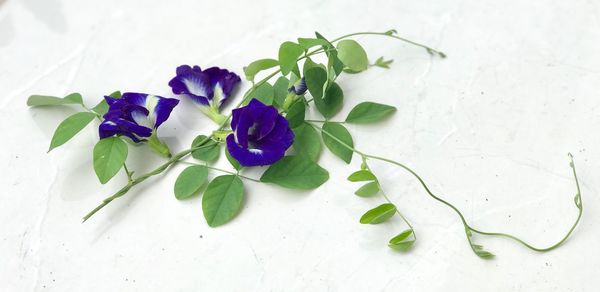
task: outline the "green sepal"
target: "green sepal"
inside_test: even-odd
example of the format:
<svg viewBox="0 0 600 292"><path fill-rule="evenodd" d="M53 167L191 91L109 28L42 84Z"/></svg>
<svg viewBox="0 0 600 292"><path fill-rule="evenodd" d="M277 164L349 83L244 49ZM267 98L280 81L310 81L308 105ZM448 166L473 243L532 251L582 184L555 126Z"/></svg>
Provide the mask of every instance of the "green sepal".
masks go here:
<svg viewBox="0 0 600 292"><path fill-rule="evenodd" d="M152 134L148 139L147 142L148 142L148 146L156 153L161 156L169 158L171 157L171 153L169 148L167 144L163 142L157 137L156 130L154 130Z"/></svg>

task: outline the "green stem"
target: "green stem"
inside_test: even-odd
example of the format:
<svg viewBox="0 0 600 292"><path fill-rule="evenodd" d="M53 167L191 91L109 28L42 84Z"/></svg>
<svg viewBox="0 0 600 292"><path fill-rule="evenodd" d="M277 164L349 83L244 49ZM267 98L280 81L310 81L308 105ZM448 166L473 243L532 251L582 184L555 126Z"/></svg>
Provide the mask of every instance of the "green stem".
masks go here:
<svg viewBox="0 0 600 292"><path fill-rule="evenodd" d="M129 171L129 170L126 164L124 163L123 165L125 173L126 173L128 180L130 183L133 179L132 177L133 173L134 172Z"/></svg>
<svg viewBox="0 0 600 292"><path fill-rule="evenodd" d="M399 217L407 224L412 231L412 234L414 238L415 241L417 238L415 231L413 227L410 223L396 207L396 212ZM387 202L393 205L395 205L387 195L383 189L378 179L375 180L375 181L382 195ZM367 170L373 173L373 172L365 161L364 162Z"/></svg>
<svg viewBox="0 0 600 292"><path fill-rule="evenodd" d="M135 185L140 183L150 177L161 173L168 168L171 164L175 163L196 149L187 149L172 156L167 162L150 172L134 179L131 178L131 173L127 170L129 183L113 195L103 200L103 202L84 217L82 222L84 222L97 212L115 199L122 196L130 190ZM332 43L348 37L359 35L382 35L394 38L425 48L431 53L433 52L445 57L443 53L412 41L388 34L384 33L368 32L361 32L359 33L349 34L333 40ZM246 91L241 101L237 104L235 108L238 108L245 103L253 90L268 81L279 73L280 73L280 68L267 76L258 82L252 84L251 88ZM298 61L310 57L310 56L324 52L324 48L319 48L307 53L299 58ZM223 130L231 118L233 112L230 112L220 125L216 131ZM202 145L208 141L210 138L209 136L198 145ZM93 112L88 107L82 106L88 111ZM97 117L101 117L96 113Z"/></svg>
<svg viewBox="0 0 600 292"><path fill-rule="evenodd" d="M319 120L313 120L307 119L304 121L308 122L319 123L324 123L328 122L341 124L345 124L347 122L343 121L334 122L336 121Z"/></svg>
<svg viewBox="0 0 600 292"><path fill-rule="evenodd" d="M353 33L342 36L333 40L332 39L332 43L340 40L354 36L363 35L374 35L385 36L399 40L419 47L426 49L428 53L433 54L435 54L442 58L446 58L446 54L442 52L427 46L410 40L405 38L394 35L392 33L386 32L356 32L358 33Z"/></svg>
<svg viewBox="0 0 600 292"><path fill-rule="evenodd" d="M460 210L450 203L443 199L433 194L425 182L415 171L401 163L386 158L368 154L362 152L345 143L330 133L315 125L310 124L315 128L328 136L346 148L356 153L366 159L368 158L383 161L398 166L402 168L414 176L418 180L429 196L451 208L458 215L464 226L469 243L475 253L475 249L469 235L470 231L483 235L505 237L513 240L532 250L539 252L546 252L555 249L565 242L570 236L580 221L582 215L583 207L579 182L576 171L573 156L569 153L570 161L571 159L570 165L572 169L575 180L577 191L575 198L575 203L579 211L576 220L565 236L555 244L545 248L536 247L513 235L504 233L481 231L469 225Z"/></svg>
<svg viewBox="0 0 600 292"><path fill-rule="evenodd" d="M83 222L87 221L91 217L96 213L115 199L121 197L126 193L134 186L140 183L153 176L161 173L173 164L190 153L194 151L202 148L211 147L210 145L203 145L209 140L207 139L201 143L200 143L198 147L191 148L180 152L171 157L168 161L164 163L152 171L141 176L129 180L126 186L125 186L111 196L104 199L100 205L99 205L86 215L83 218Z"/></svg>
<svg viewBox="0 0 600 292"><path fill-rule="evenodd" d="M239 174L239 173L226 170L220 168L214 167L204 164L193 163L193 162L182 161L181 163L187 164L190 165L199 165L207 167L209 169L237 176L244 179L255 182L261 182L260 180L249 177Z"/></svg>
<svg viewBox="0 0 600 292"><path fill-rule="evenodd" d="M152 171L134 179L129 179L129 183L111 196L104 199L100 205L99 205L86 215L83 218L83 222L87 221L92 216L115 199L120 197L127 193L132 187L142 182L150 177L161 173L170 166L189 154L193 151L203 147L197 147L195 148L191 148L180 152L174 155L166 162ZM266 82L278 74L281 71L278 69L259 81L253 84L245 93L242 99L234 108L239 108L246 101L253 90ZM222 122L217 130L218 131L223 130L231 118L232 113L231 111ZM316 50L300 58L301 59L305 58L305 57L319 53L320 50ZM198 144L200 146L204 145L211 137L207 137Z"/></svg>
<svg viewBox="0 0 600 292"><path fill-rule="evenodd" d="M496 232L487 232L481 231L471 227L469 228L474 232L483 235L504 237L512 239L522 244L530 249L540 252L544 252L552 250L563 244L570 236L578 224L582 216L583 209L583 205L581 199L581 195L580 186L575 167L573 157L571 153L569 153L573 175L575 179L577 192L575 198L575 202L576 206L579 210L578 215L575 222L571 227L567 233L561 240L554 244L548 247L544 248L538 248L531 245L512 235L504 233Z"/></svg>

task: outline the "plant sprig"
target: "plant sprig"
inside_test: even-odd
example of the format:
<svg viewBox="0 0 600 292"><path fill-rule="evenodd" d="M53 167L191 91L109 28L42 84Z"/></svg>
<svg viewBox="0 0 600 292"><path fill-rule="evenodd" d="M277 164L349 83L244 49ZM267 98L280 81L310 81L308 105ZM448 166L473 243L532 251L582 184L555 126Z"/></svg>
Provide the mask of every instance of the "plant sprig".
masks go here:
<svg viewBox="0 0 600 292"><path fill-rule="evenodd" d="M468 224L464 216L460 210L452 204L433 193L423 179L414 171L406 165L390 159L365 153L360 151L338 139L334 134L328 132L321 127L313 124L316 129L335 140L341 145L361 156L364 162L370 159L378 160L401 167L417 179L429 196L449 207L458 215L464 227L465 233L469 244L474 253L480 257L486 259L494 258L494 254L487 251L480 245L473 243L472 238L472 233L488 236L495 236L508 238L522 245L531 250L539 252L545 252L550 251L558 247L565 242L572 233L578 224L581 218L583 210L583 204L581 198L581 194L579 182L576 171L573 157L571 153L568 154L576 186L576 194L574 198L575 205L578 209L578 214L576 220L566 234L557 242L548 247L536 247L530 244L516 236L510 234L497 232L488 232L477 229Z"/></svg>
<svg viewBox="0 0 600 292"><path fill-rule="evenodd" d="M202 199L202 208L207 224L213 228L231 221L240 210L245 190L243 181L273 184L290 189L305 190L318 188L329 179L329 172L318 163L322 150L326 149L349 165L357 155L361 160L361 168L348 177L348 181L365 183L354 193L360 197L381 195L383 203L365 212L358 222L364 224L379 224L397 216L408 226L389 240L388 247L405 252L413 247L417 238L415 229L384 190L383 186L368 164L369 160L377 160L400 167L416 178L429 196L453 210L462 222L469 246L476 255L484 259L492 259L494 255L475 242L472 235L506 237L534 251L543 252L553 250L564 243L579 223L583 210L579 184L572 155L569 154L577 189L574 201L579 211L578 217L566 235L557 243L545 248L536 247L511 234L481 231L470 225L457 207L433 193L421 177L409 167L397 161L356 150L353 139L345 124L368 124L382 121L397 112L394 106L366 101L355 106L343 121L332 120L341 110L346 98L343 89L337 82L342 73L355 74L376 67L387 69L393 61L380 57L370 64L367 52L353 37L360 36L381 36L405 42L424 49L433 57L447 58L445 53L399 36L394 29L383 32L356 32L330 40L317 32L313 38L298 38L297 42L287 41L280 45L277 58L265 58L252 62L244 68L244 76L252 85L232 109L244 110L257 105L284 120L282 129L293 134L292 140L275 161L259 164L243 164L235 158L229 147L232 137L237 144L236 119L231 111L226 115L221 114L218 103L211 103L211 107L201 110L218 125L210 135L198 135L188 148L172 155L167 145L159 140L154 128L145 141L154 152L165 157L166 161L151 171L138 175L127 167L128 141L122 135L102 136L94 148L94 169L101 183L106 183L123 169L128 183L112 195L106 198L95 208L83 217L83 223L116 199L125 195L135 186L154 176L163 173L179 161L188 165L177 177L173 190L176 199L183 200L198 194L206 183ZM123 102L120 92L115 92L92 108L86 106L81 95L76 93L61 97L35 95L29 98L28 106L51 106L78 105L84 110L69 117L59 125L51 141L49 151L65 143L95 119L107 122L111 103ZM243 175L244 166L269 165L258 179ZM233 170L223 169L212 165L219 157L222 147ZM312 104L324 119L305 119L307 108ZM328 61L324 64L317 63L310 57L323 53ZM185 65L177 69L199 71L201 67ZM222 174L209 180L209 172ZM218 98L223 98L223 88L219 87ZM186 161L187 157L203 162L199 163ZM256 76L266 74L262 79L255 81ZM290 145L294 149L283 156ZM134 137L128 136L134 142L140 142ZM250 149L260 153L261 149ZM178 100L170 99L176 105Z"/></svg>

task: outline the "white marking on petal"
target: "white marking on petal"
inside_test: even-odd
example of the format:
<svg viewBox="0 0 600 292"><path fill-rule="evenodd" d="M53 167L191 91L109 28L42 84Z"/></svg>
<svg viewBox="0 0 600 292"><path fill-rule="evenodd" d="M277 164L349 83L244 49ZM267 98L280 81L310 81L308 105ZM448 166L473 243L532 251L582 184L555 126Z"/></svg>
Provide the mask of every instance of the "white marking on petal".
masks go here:
<svg viewBox="0 0 600 292"><path fill-rule="evenodd" d="M157 105L159 101L158 97L154 95L148 95L146 99L145 106L145 107L149 112L146 123L147 123L146 127L153 128L156 122L156 115L155 110Z"/></svg>
<svg viewBox="0 0 600 292"><path fill-rule="evenodd" d="M214 94L213 99L209 102L211 102L211 106L218 109L221 103L221 101L223 98L223 91L220 85L221 84L217 84L214 89Z"/></svg>
<svg viewBox="0 0 600 292"><path fill-rule="evenodd" d="M134 111L133 113L132 111L132 117L136 124L138 124L138 125L150 128L153 128L153 123L151 124L147 116L142 113L138 111Z"/></svg>
<svg viewBox="0 0 600 292"><path fill-rule="evenodd" d="M206 88L201 84L196 83L192 80L187 79L183 79L183 82L187 88L189 92L197 96L209 97L207 95Z"/></svg>
<svg viewBox="0 0 600 292"><path fill-rule="evenodd" d="M250 152L254 154L258 154L261 155L263 154L263 150L257 149L248 149L249 151Z"/></svg>

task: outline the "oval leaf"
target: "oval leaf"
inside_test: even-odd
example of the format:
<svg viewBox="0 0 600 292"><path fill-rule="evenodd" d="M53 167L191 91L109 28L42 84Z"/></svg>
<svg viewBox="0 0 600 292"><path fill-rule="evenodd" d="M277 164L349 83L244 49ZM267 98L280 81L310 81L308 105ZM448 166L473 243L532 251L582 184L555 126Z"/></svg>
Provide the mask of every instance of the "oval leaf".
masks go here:
<svg viewBox="0 0 600 292"><path fill-rule="evenodd" d="M346 118L346 122L351 123L358 123L356 124L377 122L382 120L396 111L396 108L392 106L371 102L363 102L354 107L350 112Z"/></svg>
<svg viewBox="0 0 600 292"><path fill-rule="evenodd" d="M486 259L492 259L496 256L494 254L488 251L484 250L483 246L476 244L471 244L471 246L473 250L476 254L478 256L481 258Z"/></svg>
<svg viewBox="0 0 600 292"><path fill-rule="evenodd" d="M102 99L96 106L92 108L92 110L101 116L102 116L108 112L109 107L105 99ZM119 91L114 91L116 92L112 92L109 96L115 98L121 98L121 92Z"/></svg>
<svg viewBox="0 0 600 292"><path fill-rule="evenodd" d="M359 188L355 193L357 195L361 197L368 197L372 196L376 194L380 191L378 182L374 181L366 184Z"/></svg>
<svg viewBox="0 0 600 292"><path fill-rule="evenodd" d="M299 126L303 124L305 117L306 105L304 99L300 99L291 105L286 115L286 119L288 120L290 128L294 128Z"/></svg>
<svg viewBox="0 0 600 292"><path fill-rule="evenodd" d="M311 160L300 155L298 156L287 156L269 167L263 174L260 179L263 182L276 184L286 188L299 189L313 189L318 187L328 180L329 174L327 171Z"/></svg>
<svg viewBox="0 0 600 292"><path fill-rule="evenodd" d="M227 159L234 169L239 170L242 168L241 164L234 158L233 158L229 152L228 148L227 147L223 147L225 148L225 154Z"/></svg>
<svg viewBox="0 0 600 292"><path fill-rule="evenodd" d="M366 52L359 43L353 40L341 40L337 45L337 57L349 68L354 71L362 71L367 69L369 64Z"/></svg>
<svg viewBox="0 0 600 292"><path fill-rule="evenodd" d="M272 85L267 82L264 83L257 87L248 95L251 98L246 99L246 105L253 98L257 99L258 100L267 105L271 105L273 104L274 96L274 90L272 86Z"/></svg>
<svg viewBox="0 0 600 292"><path fill-rule="evenodd" d="M344 68L344 64L342 62L338 57L338 52L328 40L318 32L315 32L316 38L324 40L327 44L328 45L324 45L323 48L326 52L328 59L328 67L331 72L332 70L334 74L331 74L332 79L335 79L334 75L336 76L340 74Z"/></svg>
<svg viewBox="0 0 600 292"><path fill-rule="evenodd" d="M87 112L79 112L69 117L59 124L57 128L54 133L48 152L55 148L64 144L79 132L97 116L93 113Z"/></svg>
<svg viewBox="0 0 600 292"><path fill-rule="evenodd" d="M188 167L181 172L176 181L174 187L174 191L175 197L179 200L188 198L195 194L205 182L207 178L208 174L208 167L201 165L194 165Z"/></svg>
<svg viewBox="0 0 600 292"><path fill-rule="evenodd" d="M279 108L283 105L287 96L289 87L289 80L284 76L280 76L274 84L273 87L274 94L273 103L275 105Z"/></svg>
<svg viewBox="0 0 600 292"><path fill-rule="evenodd" d="M389 247L395 250L404 252L405 251L409 250L414 244L415 240L413 239L409 239L409 236L411 236L413 232L412 229L408 229L396 236L391 239L390 240L388 244Z"/></svg>
<svg viewBox="0 0 600 292"><path fill-rule="evenodd" d="M219 155L219 144L215 141L211 139L204 135L199 135L194 139L192 143L192 147L197 147L202 145L206 146L205 147L192 151L192 157L199 160L206 161L213 161L217 159Z"/></svg>
<svg viewBox="0 0 600 292"><path fill-rule="evenodd" d="M286 75L290 73L295 66L296 68L297 60L305 50L301 46L297 44L292 42L287 41L282 43L279 49L279 53L278 55L279 59L279 63L281 70L282 75Z"/></svg>
<svg viewBox="0 0 600 292"><path fill-rule="evenodd" d="M374 174L371 172L367 170L362 170L354 172L347 179L352 182L369 181L373 181L377 180Z"/></svg>
<svg viewBox="0 0 600 292"><path fill-rule="evenodd" d="M353 151L347 147L354 147L352 137L346 128L340 124L331 122L325 122L322 128L322 137L325 145L332 153L340 158L344 161L349 164L352 159ZM344 144L340 143L339 141L343 142ZM335 139L331 137L332 135Z"/></svg>
<svg viewBox="0 0 600 292"><path fill-rule="evenodd" d="M121 168L125 162L128 154L128 148L126 143L118 137L108 137L100 140L95 146L93 152L93 164L95 172L101 183L104 184L110 180Z"/></svg>
<svg viewBox="0 0 600 292"><path fill-rule="evenodd" d="M475 252L478 257L485 259L492 259L496 256L492 253L484 250L479 250Z"/></svg>
<svg viewBox="0 0 600 292"><path fill-rule="evenodd" d="M51 96L33 95L28 98L27 103L28 106L54 106L58 105L79 104L83 104L82 97L79 93L73 93L68 95L63 98Z"/></svg>
<svg viewBox="0 0 600 292"><path fill-rule="evenodd" d="M261 59L255 61L251 63L246 67L244 67L244 70L245 76L248 81L253 81L255 77L255 75L259 72L279 65L278 61L274 59Z"/></svg>
<svg viewBox="0 0 600 292"><path fill-rule="evenodd" d="M387 203L381 205L366 212L360 219L360 224L378 224L388 220L393 216L396 211L396 207L393 204Z"/></svg>
<svg viewBox="0 0 600 292"><path fill-rule="evenodd" d="M214 227L222 225L231 220L240 210L244 192L243 184L239 177L232 175L226 175L217 177L209 183L206 190L203 195L202 200L202 207L205 218L209 226Z"/></svg>
<svg viewBox="0 0 600 292"><path fill-rule="evenodd" d="M294 135L293 147L299 155L305 155L313 161L318 161L321 151L321 142L318 133L311 125L303 122L300 126L293 129Z"/></svg>
<svg viewBox="0 0 600 292"><path fill-rule="evenodd" d="M311 47L318 46L328 46L329 44L329 42L323 39L309 38L298 38L298 42L300 46L301 46L306 50L310 49Z"/></svg>
<svg viewBox="0 0 600 292"><path fill-rule="evenodd" d="M326 118L331 118L341 110L343 103L343 97L344 99L343 91L337 83L333 82L326 91L323 98L315 97L314 99L315 105L320 113Z"/></svg>
<svg viewBox="0 0 600 292"><path fill-rule="evenodd" d="M327 74L326 70L320 67L313 67L305 71L305 80L309 93L315 98L323 98L323 88L327 80Z"/></svg>

